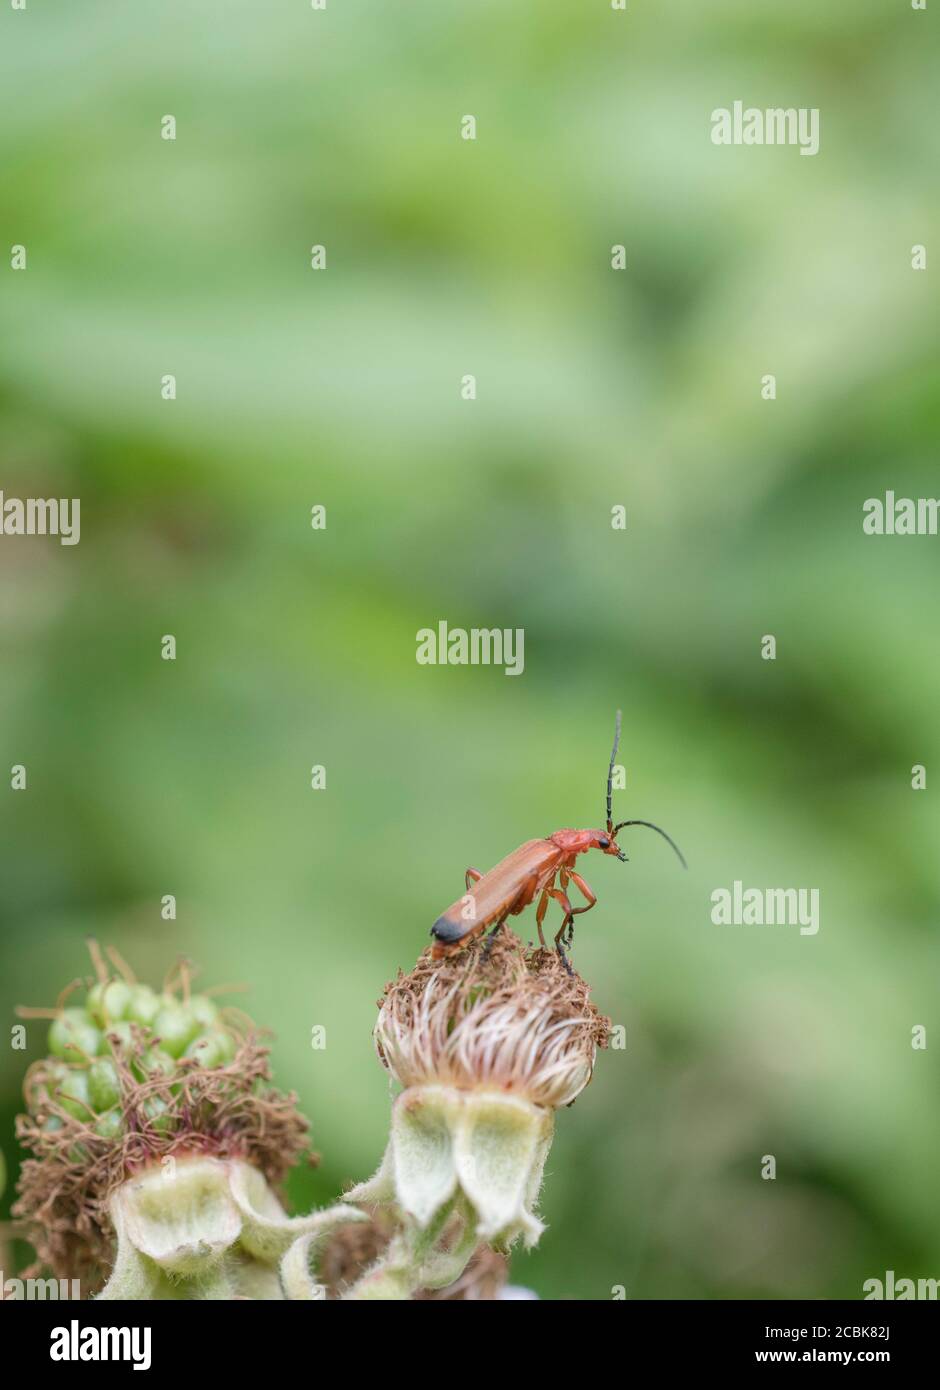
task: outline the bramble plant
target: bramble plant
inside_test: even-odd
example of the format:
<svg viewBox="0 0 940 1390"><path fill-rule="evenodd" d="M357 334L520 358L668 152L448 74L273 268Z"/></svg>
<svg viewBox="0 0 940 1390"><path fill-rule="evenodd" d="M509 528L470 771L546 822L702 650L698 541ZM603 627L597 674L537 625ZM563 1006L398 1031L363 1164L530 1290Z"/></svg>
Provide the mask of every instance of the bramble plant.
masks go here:
<svg viewBox="0 0 940 1390"><path fill-rule="evenodd" d="M312 1157L295 1096L274 1090L259 1032L242 1011L218 1007L208 993L193 993L187 965L180 964L158 992L139 982L113 951L116 978L95 942L91 947L97 977L77 1004L71 987L53 1010L23 1009L23 1017L50 1017L49 1055L29 1068L24 1088L28 1112L17 1119L18 1136L32 1155L23 1166L14 1214L37 1249L38 1265L102 1298L405 1299L498 1297L506 1276L506 1254L519 1237L530 1247L544 1230L535 1208L558 1107L571 1105L591 1079L597 1048L608 1045L609 1023L590 1002L588 986L551 951L526 947L509 931L439 962L425 951L414 969L386 986L373 1036L379 1060L402 1089L393 1105L389 1142L377 1174L327 1210L289 1219L274 1191L292 1164Z"/></svg>
<svg viewBox="0 0 940 1390"><path fill-rule="evenodd" d="M49 1055L29 1068L24 1088L28 1112L17 1120L18 1137L33 1156L24 1163L13 1216L23 1224L42 1265L104 1298L283 1298L278 1263L297 1239L362 1216L341 1206L324 1216L288 1219L272 1189L302 1156L313 1162L295 1096L278 1092L271 1086L266 1049L254 1024L238 1010L218 1007L208 993L192 993L187 965L181 963L159 992L138 981L114 952L119 977L113 978L96 943L90 944L97 977L81 1004L61 1003L55 1010L22 1009L22 1017L52 1016L48 1039Z"/></svg>

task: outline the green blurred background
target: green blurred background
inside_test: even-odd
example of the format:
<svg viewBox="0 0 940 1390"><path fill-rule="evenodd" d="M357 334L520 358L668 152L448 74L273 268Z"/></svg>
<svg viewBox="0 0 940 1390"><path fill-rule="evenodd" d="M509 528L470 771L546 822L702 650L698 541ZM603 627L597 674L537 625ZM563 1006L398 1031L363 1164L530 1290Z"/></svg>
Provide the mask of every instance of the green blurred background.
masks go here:
<svg viewBox="0 0 940 1390"><path fill-rule="evenodd" d="M600 1058L594 1084L559 1122L542 1204L550 1230L512 1274L547 1298L667 1297L860 1297L866 1277L940 1275L938 996L938 538L865 538L860 524L867 496L937 494L937 313L909 254L937 225L936 16L895 0L672 0L650 3L418 0L396 7L357 0L243 2L30 0L26 12L0 10L1 246L27 245L28 271L0 275L0 484L8 495L81 497L82 543L0 539L0 766L28 765L28 791L0 795L1 1006L47 1003L87 964L82 938L93 930L157 984L179 952L200 962L203 982L247 981L252 1015L276 1029L275 1076L298 1091L324 1163L292 1184L295 1204L325 1203L376 1166L386 1137L390 1092L369 1040L382 983L414 960L470 863L486 868L526 838L599 820L614 709L622 705L628 785L615 810L660 821L688 854L688 876L654 835L633 831L629 866L601 859L584 868L600 903L579 927L574 960L628 1041ZM438 623L525 628L526 673L416 665L415 631ZM710 111L734 102L821 108L821 150L713 147ZM709 894L732 883L820 888L821 932L711 925ZM24 1054L0 1049L0 1143L12 1170ZM759 659L762 634L777 635L777 662ZM162 894L178 895L178 920L160 919ZM160 660L162 634L177 635L178 660ZM327 765L327 790L309 790L313 763ZM911 791L912 764L927 765L928 790ZM475 373L479 399L461 401L459 380ZM327 506L327 530L309 529L312 504ZM475 144L458 138L465 113L479 122ZM327 270L310 270L312 244L327 246ZM777 1181L760 1180L762 1155L777 1156ZM178 400L161 400L163 374L177 375ZM928 1026L928 1050L911 1050L913 1025ZM627 271L610 270L612 245L626 246ZM31 1027L29 1060L42 1054L45 1029ZM766 372L777 374L778 400L759 395ZM326 1051L310 1050L312 1025L327 1028ZM177 141L160 139L160 117L172 113ZM616 503L627 507L627 531L610 529Z"/></svg>

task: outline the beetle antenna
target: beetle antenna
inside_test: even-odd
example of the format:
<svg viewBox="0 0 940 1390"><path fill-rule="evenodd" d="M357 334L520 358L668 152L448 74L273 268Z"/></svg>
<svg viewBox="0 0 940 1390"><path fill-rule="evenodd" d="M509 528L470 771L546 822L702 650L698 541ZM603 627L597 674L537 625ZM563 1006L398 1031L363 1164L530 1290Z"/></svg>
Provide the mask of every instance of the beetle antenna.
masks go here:
<svg viewBox="0 0 940 1390"><path fill-rule="evenodd" d="M621 712L619 709L616 713L615 728L615 736L609 766L607 785L606 807L607 813L607 832L613 836L612 810L612 777L615 758L618 750L621 732Z"/></svg>
<svg viewBox="0 0 940 1390"><path fill-rule="evenodd" d="M652 829L661 835L671 846L685 869L688 868L685 858L675 843L667 833L658 826L644 820L631 820L623 822L612 828L612 834L616 835L622 828L633 826L643 826Z"/></svg>

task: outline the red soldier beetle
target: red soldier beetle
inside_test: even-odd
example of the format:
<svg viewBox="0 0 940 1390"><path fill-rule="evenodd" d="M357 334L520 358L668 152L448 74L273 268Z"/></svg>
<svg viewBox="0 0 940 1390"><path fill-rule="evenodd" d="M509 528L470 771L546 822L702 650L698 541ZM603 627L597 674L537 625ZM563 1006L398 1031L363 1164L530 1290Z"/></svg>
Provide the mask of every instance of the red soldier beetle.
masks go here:
<svg viewBox="0 0 940 1390"><path fill-rule="evenodd" d="M472 867L465 874L467 893L450 906L432 925L432 958L439 959L456 953L491 927L490 939L510 915L518 915L538 897L536 923L541 947L547 946L541 928L550 900L558 901L565 915L561 926L554 939L555 946L568 971L570 967L564 947L572 942L575 917L590 910L598 900L590 887L574 867L577 856L593 848L628 862L616 839L617 833L626 827L641 826L655 830L669 843L685 869L686 861L671 837L658 826L646 820L629 820L614 825L612 818L612 776L621 733L621 714L618 710L607 780L606 831L591 829L561 829L543 839L530 839L485 874ZM572 907L566 892L570 881L577 887L586 900L585 906Z"/></svg>

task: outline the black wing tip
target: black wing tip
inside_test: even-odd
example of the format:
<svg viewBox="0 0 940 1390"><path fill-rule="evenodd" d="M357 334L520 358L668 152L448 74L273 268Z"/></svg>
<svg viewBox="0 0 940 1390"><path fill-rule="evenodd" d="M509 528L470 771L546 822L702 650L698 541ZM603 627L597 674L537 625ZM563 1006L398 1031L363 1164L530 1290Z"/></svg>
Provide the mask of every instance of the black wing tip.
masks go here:
<svg viewBox="0 0 940 1390"><path fill-rule="evenodd" d="M430 934L439 940L449 944L460 940L466 935L468 928L466 923L456 923L443 914L433 924Z"/></svg>

